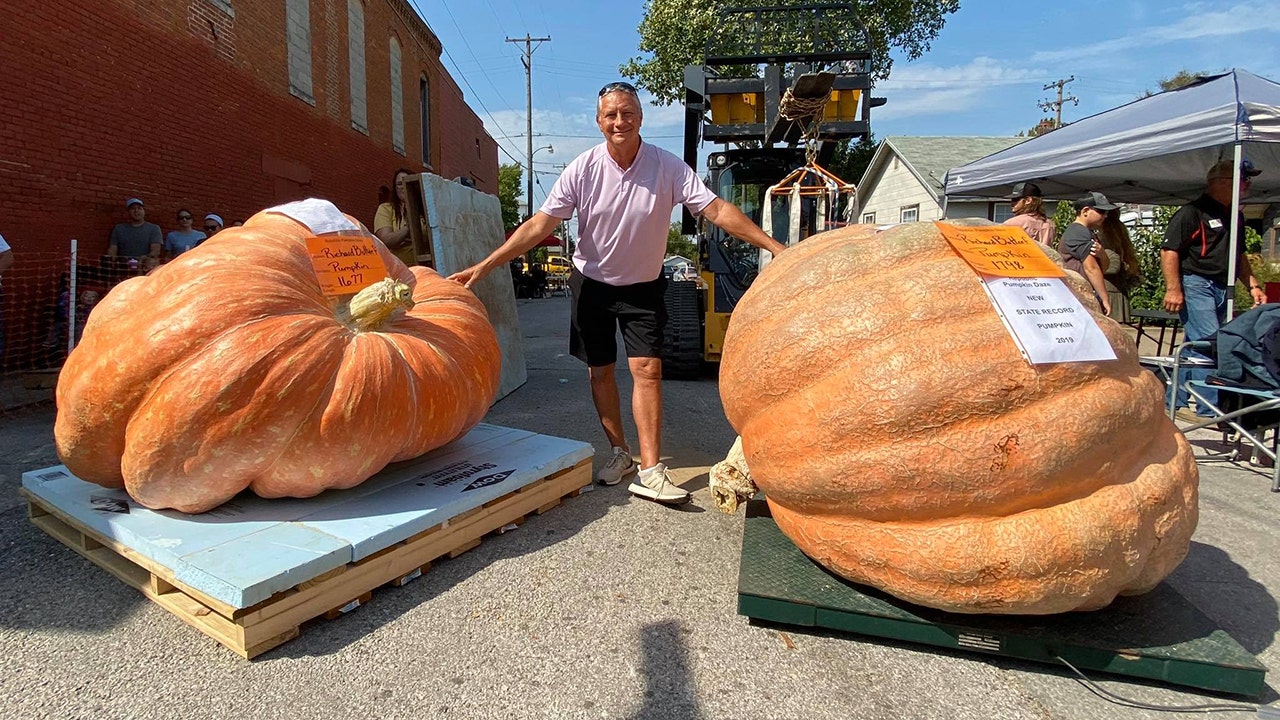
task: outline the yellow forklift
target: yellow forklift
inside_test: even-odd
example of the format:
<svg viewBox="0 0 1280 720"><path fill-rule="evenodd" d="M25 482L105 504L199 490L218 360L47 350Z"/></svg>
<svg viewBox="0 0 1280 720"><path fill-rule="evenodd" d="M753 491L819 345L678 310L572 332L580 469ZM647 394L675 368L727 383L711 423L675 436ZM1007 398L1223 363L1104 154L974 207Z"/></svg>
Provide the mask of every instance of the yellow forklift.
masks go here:
<svg viewBox="0 0 1280 720"><path fill-rule="evenodd" d="M884 104L884 98L871 98L870 39L853 3L816 3L811 5L722 10L718 33L707 42L704 64L687 66L684 71L685 103L684 159L696 172L702 142L720 143L724 147L708 156L705 180L721 199L732 203L785 246L829 228L836 214L830 187L822 188L822 165L831 159L838 141L870 137L870 108ZM696 221L685 211L682 231L697 238L700 281L673 281L668 284L666 300L668 320L664 358L664 378L695 379L709 363L718 363L732 310L767 260L756 247L726 234L710 223ZM778 187L790 178L792 188Z"/></svg>

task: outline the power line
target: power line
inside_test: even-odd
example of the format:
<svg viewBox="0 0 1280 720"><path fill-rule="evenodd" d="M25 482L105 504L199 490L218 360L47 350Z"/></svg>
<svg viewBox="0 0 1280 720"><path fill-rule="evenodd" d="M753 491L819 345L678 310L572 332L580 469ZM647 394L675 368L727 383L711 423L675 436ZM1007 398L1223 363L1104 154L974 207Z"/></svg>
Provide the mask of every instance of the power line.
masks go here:
<svg viewBox="0 0 1280 720"><path fill-rule="evenodd" d="M445 44L441 43L442 50L463 82L470 91L477 102L493 122L494 126L502 135L506 135L505 131L499 126L493 114L484 104L479 94L470 84L465 73L460 71L457 63L452 56ZM426 25L425 15L418 0L409 0L413 5L415 11ZM503 147L501 143L496 143L497 147L514 162L521 163Z"/></svg>

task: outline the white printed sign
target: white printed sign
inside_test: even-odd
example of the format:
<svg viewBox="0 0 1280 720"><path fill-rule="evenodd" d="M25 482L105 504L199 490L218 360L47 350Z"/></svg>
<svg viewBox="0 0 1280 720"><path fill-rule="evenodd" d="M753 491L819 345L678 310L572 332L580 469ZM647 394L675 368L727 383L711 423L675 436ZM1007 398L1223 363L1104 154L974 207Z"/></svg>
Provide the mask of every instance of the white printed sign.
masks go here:
<svg viewBox="0 0 1280 720"><path fill-rule="evenodd" d="M358 230L358 226L352 222L334 205L330 201L316 198L309 198L304 200L293 202L267 209L266 212L283 214L307 226L317 235L335 232Z"/></svg>
<svg viewBox="0 0 1280 720"><path fill-rule="evenodd" d="M983 276L983 284L997 311L1025 358L1033 364L1072 362L1092 362L1118 359L1111 345L1094 319L1061 278L1022 278Z"/></svg>

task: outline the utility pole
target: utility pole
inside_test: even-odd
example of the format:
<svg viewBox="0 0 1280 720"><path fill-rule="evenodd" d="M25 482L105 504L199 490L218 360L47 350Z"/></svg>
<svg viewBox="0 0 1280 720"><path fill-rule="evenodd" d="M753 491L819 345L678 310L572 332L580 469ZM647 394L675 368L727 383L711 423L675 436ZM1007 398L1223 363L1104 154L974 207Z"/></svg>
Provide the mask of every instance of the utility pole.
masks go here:
<svg viewBox="0 0 1280 720"><path fill-rule="evenodd" d="M1046 112L1051 110L1056 113L1055 127L1062 127L1061 114L1062 106L1069 101L1078 106L1078 98L1073 96L1063 97L1063 91L1066 84L1074 81L1074 75L1066 79L1060 79L1053 83L1046 84L1043 88L1045 91L1055 87L1057 91L1057 101L1039 101L1036 105Z"/></svg>
<svg viewBox="0 0 1280 720"><path fill-rule="evenodd" d="M527 130L526 134L527 146L527 195L525 220L533 216L533 146L531 76L532 54L543 42L548 42L552 39L548 37L532 38L527 32L525 38L506 38L505 42L525 44L522 53L522 62L526 70L527 116Z"/></svg>

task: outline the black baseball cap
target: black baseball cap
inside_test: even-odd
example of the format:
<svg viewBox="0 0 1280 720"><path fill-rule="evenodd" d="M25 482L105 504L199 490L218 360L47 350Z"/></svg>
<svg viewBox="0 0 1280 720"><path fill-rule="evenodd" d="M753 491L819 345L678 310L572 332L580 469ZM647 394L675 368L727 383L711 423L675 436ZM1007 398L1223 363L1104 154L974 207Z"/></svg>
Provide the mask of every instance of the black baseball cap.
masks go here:
<svg viewBox="0 0 1280 720"><path fill-rule="evenodd" d="M1014 184L1010 198L1011 200L1026 197L1042 197L1042 192L1038 185L1028 182Z"/></svg>
<svg viewBox="0 0 1280 720"><path fill-rule="evenodd" d="M1118 206L1110 202L1104 194L1097 192L1089 192L1083 197L1074 201L1074 207L1078 211L1086 207L1092 207L1100 211L1107 212L1116 209Z"/></svg>

